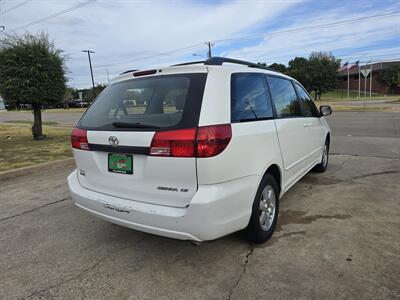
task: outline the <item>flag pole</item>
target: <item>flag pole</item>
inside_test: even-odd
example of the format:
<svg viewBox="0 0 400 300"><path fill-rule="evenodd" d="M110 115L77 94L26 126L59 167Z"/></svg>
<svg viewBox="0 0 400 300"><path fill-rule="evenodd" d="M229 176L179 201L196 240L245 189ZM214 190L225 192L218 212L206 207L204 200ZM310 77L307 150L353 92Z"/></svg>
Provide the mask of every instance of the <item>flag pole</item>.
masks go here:
<svg viewBox="0 0 400 300"><path fill-rule="evenodd" d="M373 70L372 58L370 61L370 68L371 66L370 75L370 99L372 96L372 68Z"/></svg>
<svg viewBox="0 0 400 300"><path fill-rule="evenodd" d="M364 77L364 112L366 108L366 83L367 77L366 75L368 63L366 63L364 71L365 72Z"/></svg>
<svg viewBox="0 0 400 300"><path fill-rule="evenodd" d="M349 98L349 91L350 87L349 76L349 64L347 67L347 98Z"/></svg>
<svg viewBox="0 0 400 300"><path fill-rule="evenodd" d="M360 74L361 76L359 61L358 63L358 97L360 100L361 94L360 94L361 92L361 87Z"/></svg>

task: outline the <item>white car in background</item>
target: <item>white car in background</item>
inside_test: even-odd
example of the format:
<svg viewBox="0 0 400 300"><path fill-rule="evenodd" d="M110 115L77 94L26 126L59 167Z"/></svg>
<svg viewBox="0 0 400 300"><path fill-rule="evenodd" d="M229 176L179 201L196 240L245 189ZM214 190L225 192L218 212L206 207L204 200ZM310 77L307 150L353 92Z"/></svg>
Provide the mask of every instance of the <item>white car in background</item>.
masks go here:
<svg viewBox="0 0 400 300"><path fill-rule="evenodd" d="M120 75L105 89L82 117L73 131L71 139L77 168L67 179L72 197L78 207L108 221L137 230L173 238L198 241L212 240L245 228L250 241L263 242L270 238L276 226L279 209L279 200L286 191L312 169L323 173L327 167L331 136L329 127L323 116L331 114L330 106L322 106L318 110L305 89L295 79L252 63L225 58L215 57L202 62L189 63L151 70L127 72Z"/></svg>

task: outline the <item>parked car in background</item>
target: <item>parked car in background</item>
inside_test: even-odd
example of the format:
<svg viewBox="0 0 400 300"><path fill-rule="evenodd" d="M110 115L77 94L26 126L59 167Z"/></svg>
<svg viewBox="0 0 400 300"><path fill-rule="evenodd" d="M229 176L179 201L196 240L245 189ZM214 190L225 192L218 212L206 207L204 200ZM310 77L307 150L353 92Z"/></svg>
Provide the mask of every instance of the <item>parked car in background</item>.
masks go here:
<svg viewBox="0 0 400 300"><path fill-rule="evenodd" d="M84 114L73 131L71 139L77 168L68 178L69 189L77 206L101 218L120 225L147 232L174 238L199 241L210 240L244 229L252 242L262 243L271 237L277 223L280 197L310 170L323 172L327 169L331 137L330 129L324 117L332 112L329 106L316 107L306 90L295 79L252 63L232 59L213 57L201 63L197 62L150 70L125 73L115 79ZM138 108L134 103L125 101L128 92L134 92L144 100Z"/></svg>
<svg viewBox="0 0 400 300"><path fill-rule="evenodd" d="M68 101L68 107L71 108L85 108L89 106L91 104L87 101L78 99L76 99Z"/></svg>

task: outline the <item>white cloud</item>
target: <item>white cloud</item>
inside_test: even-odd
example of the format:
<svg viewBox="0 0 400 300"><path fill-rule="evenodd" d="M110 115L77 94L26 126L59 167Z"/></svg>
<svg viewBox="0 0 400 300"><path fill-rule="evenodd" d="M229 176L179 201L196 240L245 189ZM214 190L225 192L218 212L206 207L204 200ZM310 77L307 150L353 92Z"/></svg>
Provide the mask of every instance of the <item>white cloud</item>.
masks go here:
<svg viewBox="0 0 400 300"><path fill-rule="evenodd" d="M311 51L330 51L339 53L349 49L353 49L362 48L356 52L361 54L357 59L365 57L359 57L364 55L373 56L378 56L385 51L384 47L379 48L379 43L389 39L398 38L400 31L400 15L394 15L394 16L349 24L340 25L328 28L300 31L287 34L266 36L263 40L255 45L232 51L227 51L226 55L259 61L276 62L286 63L295 56L308 56ZM315 17L309 16L283 29L287 30L304 27L315 26L322 24L332 23L342 20L354 19L372 15L371 12L359 13L345 12L344 9L338 9ZM368 53L359 52L364 48L369 47L374 44L376 49Z"/></svg>
<svg viewBox="0 0 400 300"><path fill-rule="evenodd" d="M234 1L217 3L209 2L175 1L113 1L99 0L94 3L40 24L28 27L29 31L46 30L55 41L57 46L65 50L70 57L68 64L72 85L84 85L89 83L87 58L80 50L85 49L92 49L97 52L93 56L93 66L101 65L140 58L188 45L196 44L211 40L218 39L256 28L259 24L275 17L283 11L296 4L299 1L264 1L252 2ZM83 1L42 1L35 0L4 16L7 28L12 29L72 6ZM136 68L148 65L151 61L120 64L110 68L113 75L123 69L130 68ZM96 69L97 80L105 81L105 70ZM199 45L204 50L205 45Z"/></svg>
<svg viewBox="0 0 400 300"><path fill-rule="evenodd" d="M376 7L372 12L358 9L349 9L350 4L345 7L322 11L316 11L310 1L299 5L299 1L223 1L219 2L207 1L134 1L122 0L116 1L98 0L91 4L36 25L27 27L30 32L45 30L55 42L69 57L68 63L70 84L77 87L90 86L90 78L87 57L81 50L88 49L96 51L92 58L96 82L107 82L106 69L98 66L109 65L111 78L126 69L135 69L178 62L194 53L206 53L206 47L202 42L244 35L250 35L261 31L270 24L279 25L276 30L285 30L351 19L398 9L391 7L382 8ZM399 37L400 27L400 15L387 18L323 29L298 32L286 35L268 36L264 39L245 42L248 46L235 50L226 50L224 54L241 59L285 63L296 55L306 56L312 51L323 50L346 55L347 48L356 49L355 54L367 57L395 53L397 48L392 45L379 47L386 39ZM10 30L83 2L85 0L33 0L27 4L4 15L0 20ZM155 55L174 49L190 45L198 45L192 48L162 56ZM232 48L239 44L217 43L216 49ZM17 1L2 1L4 10L24 0ZM309 8L307 12L295 15L291 14L296 8ZM140 60L150 55L151 59Z"/></svg>

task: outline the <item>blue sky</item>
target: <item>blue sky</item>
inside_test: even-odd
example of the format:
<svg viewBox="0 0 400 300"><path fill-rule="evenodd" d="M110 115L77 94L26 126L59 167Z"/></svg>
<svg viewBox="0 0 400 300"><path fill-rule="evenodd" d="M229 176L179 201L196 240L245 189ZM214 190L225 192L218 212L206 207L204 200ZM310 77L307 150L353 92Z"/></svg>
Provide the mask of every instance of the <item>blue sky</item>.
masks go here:
<svg viewBox="0 0 400 300"><path fill-rule="evenodd" d="M346 61L357 61L380 60L400 58L400 14L331 27L280 34L276 32L371 16L400 10L400 1L366 1L348 0L320 1L308 0L278 1L185 1L93 0L86 5L69 12L33 25L24 25L85 2L84 0L0 0L0 10L6 13L0 15L0 25L5 25L7 34L21 34L27 31L31 32L46 31L59 49L63 49L68 57L67 61L69 85L75 87L85 87L91 85L87 57L81 50L90 49L96 52L92 58L96 83L107 83L107 68L111 78L128 69L141 69L198 59L191 54L206 55L207 49L204 41L214 41L213 54L254 61L286 63L296 56L308 56L311 51L329 51ZM259 35L259 38L254 38L225 41L226 39ZM22 6L11 9L18 4Z"/></svg>

